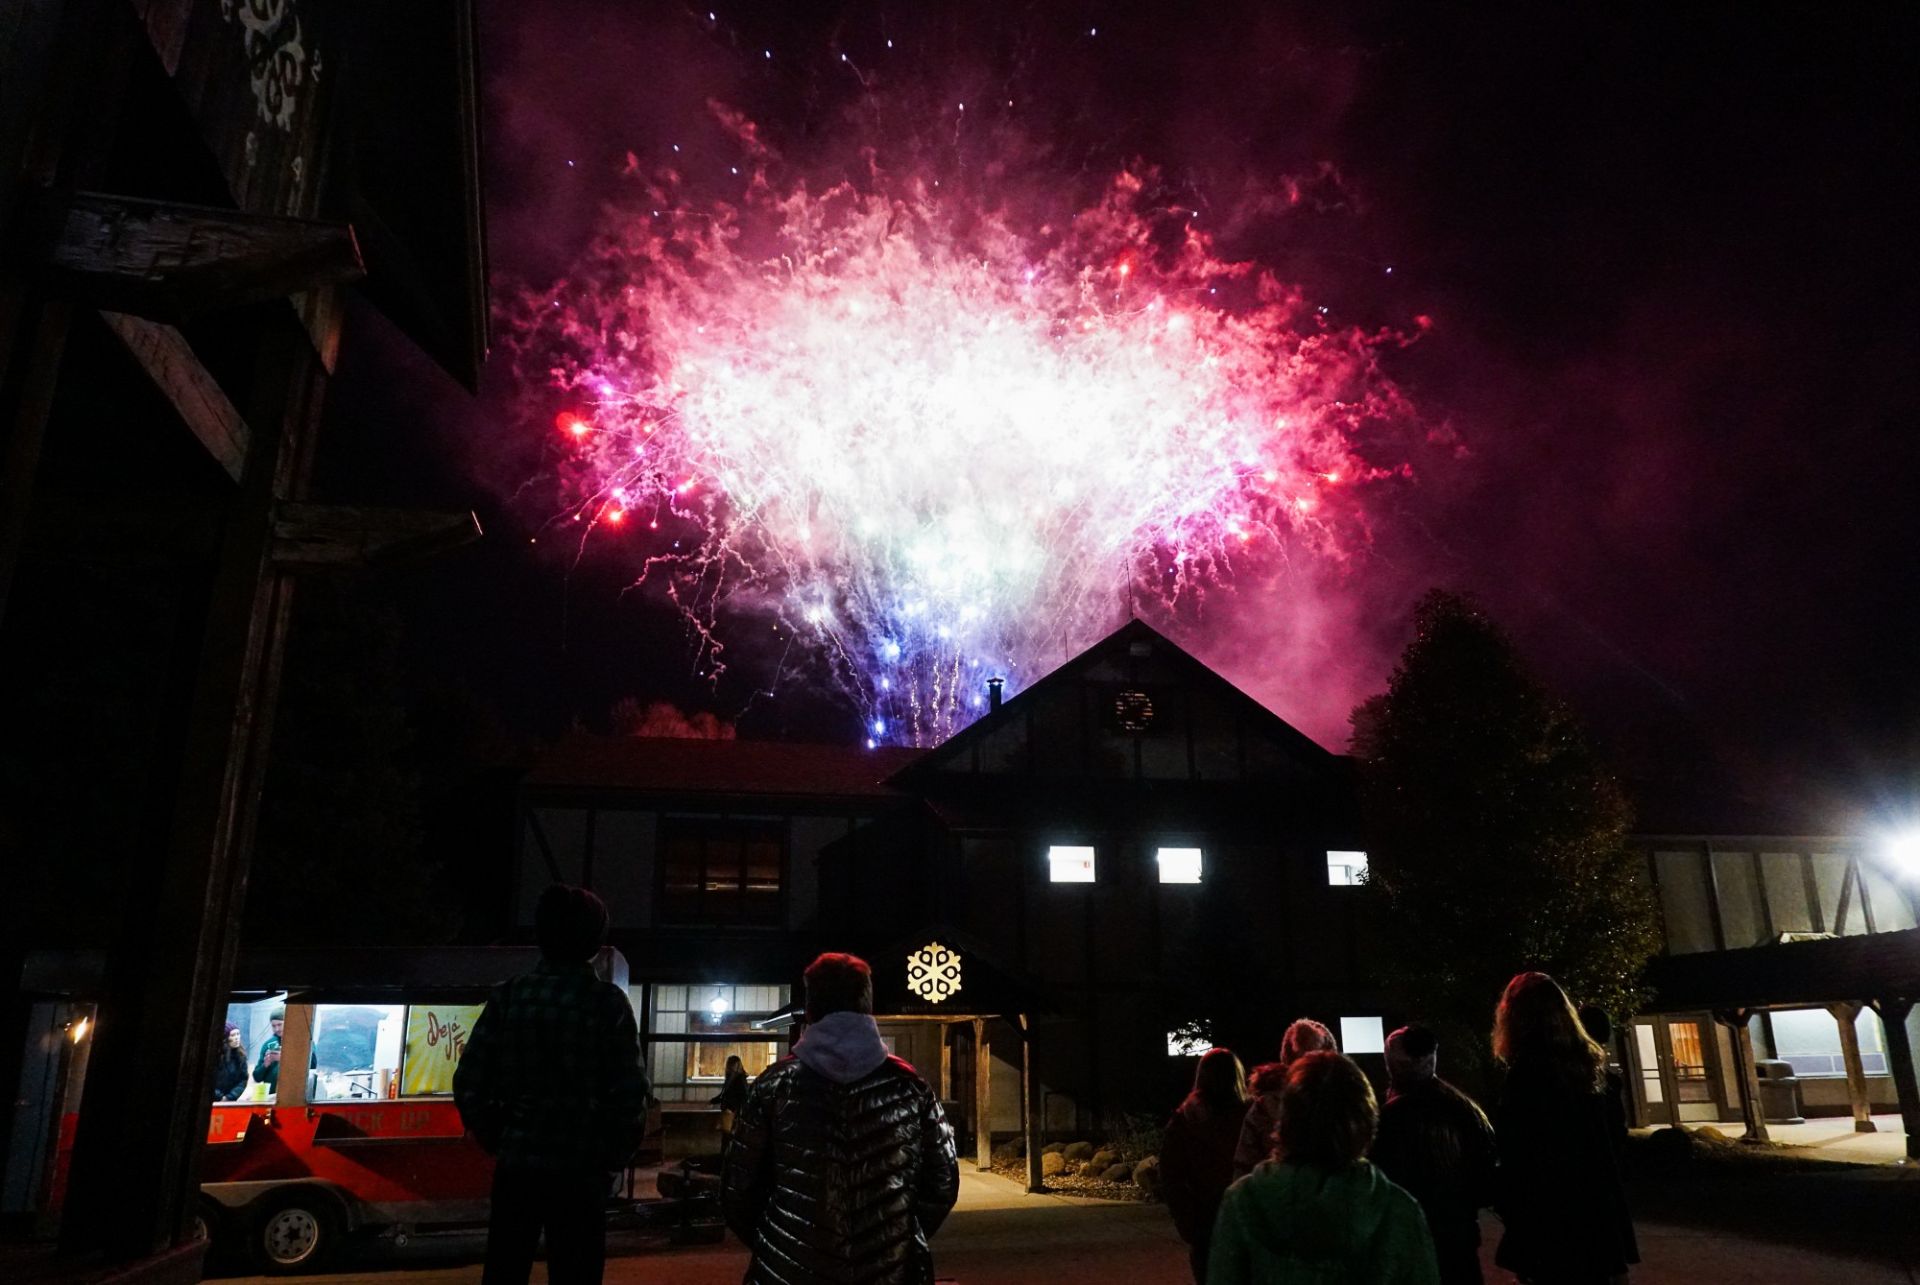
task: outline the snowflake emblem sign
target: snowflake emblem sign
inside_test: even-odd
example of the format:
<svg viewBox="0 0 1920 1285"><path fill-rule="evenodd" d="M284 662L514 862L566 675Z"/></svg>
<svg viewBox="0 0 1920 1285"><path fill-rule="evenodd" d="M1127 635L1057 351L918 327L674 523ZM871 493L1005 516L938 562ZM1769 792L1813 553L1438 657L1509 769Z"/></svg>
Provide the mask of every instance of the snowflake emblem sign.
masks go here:
<svg viewBox="0 0 1920 1285"><path fill-rule="evenodd" d="M909 954L907 964L908 988L913 994L930 1003L941 1003L962 990L960 953L935 941Z"/></svg>

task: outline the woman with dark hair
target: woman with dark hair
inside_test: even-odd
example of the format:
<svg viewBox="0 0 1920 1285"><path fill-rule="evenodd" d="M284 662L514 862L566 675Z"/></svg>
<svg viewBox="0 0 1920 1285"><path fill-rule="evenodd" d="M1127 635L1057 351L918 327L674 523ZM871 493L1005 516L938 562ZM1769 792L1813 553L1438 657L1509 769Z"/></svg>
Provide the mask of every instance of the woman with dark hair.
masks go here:
<svg viewBox="0 0 1920 1285"><path fill-rule="evenodd" d="M724 1135L731 1135L737 1114L745 1102L749 1088L749 1078L745 1070L742 1058L738 1055L729 1055L725 1064L722 1091L711 1099L711 1103L720 1107L720 1114L717 1128Z"/></svg>
<svg viewBox="0 0 1920 1285"><path fill-rule="evenodd" d="M1638 1262L1637 1245L1617 1164L1604 1050L1591 1039L1565 993L1550 976L1532 971L1512 978L1496 1011L1492 1049L1508 1072L1494 1121L1501 1159L1497 1208L1506 1227L1494 1261L1530 1285L1601 1285L1625 1281L1628 1265Z"/></svg>
<svg viewBox="0 0 1920 1285"><path fill-rule="evenodd" d="M220 1045L216 1053L213 1083L214 1101L236 1101L242 1097L249 1084L248 1057L239 1027L232 1023L225 1023Z"/></svg>
<svg viewBox="0 0 1920 1285"><path fill-rule="evenodd" d="M1199 1061L1191 1091L1166 1125L1160 1156L1165 1200L1181 1238L1188 1244L1195 1281L1204 1285L1210 1237L1221 1200L1233 1177L1233 1155L1247 1107L1245 1071L1236 1055L1227 1048L1212 1048Z"/></svg>
<svg viewBox="0 0 1920 1285"><path fill-rule="evenodd" d="M1299 1057L1289 1067L1281 1093L1274 1156L1231 1187L1225 1195L1211 1241L1207 1285L1318 1285L1364 1281L1376 1285L1439 1285L1435 1251L1418 1203L1365 1160L1378 1117L1372 1086L1355 1062L1335 1052L1312 1052Z"/></svg>

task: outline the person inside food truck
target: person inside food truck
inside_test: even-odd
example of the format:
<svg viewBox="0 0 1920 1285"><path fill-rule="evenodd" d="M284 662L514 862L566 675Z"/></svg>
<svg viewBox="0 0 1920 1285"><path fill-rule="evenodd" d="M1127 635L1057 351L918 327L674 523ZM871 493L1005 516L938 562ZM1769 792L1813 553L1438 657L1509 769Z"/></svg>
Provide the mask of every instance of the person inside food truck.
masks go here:
<svg viewBox="0 0 1920 1285"><path fill-rule="evenodd" d="M282 1038L285 1021L285 1007L276 1007L270 1014L271 1036L262 1043L258 1061L253 1072L254 1082L266 1084L268 1093L276 1093L280 1069Z"/></svg>

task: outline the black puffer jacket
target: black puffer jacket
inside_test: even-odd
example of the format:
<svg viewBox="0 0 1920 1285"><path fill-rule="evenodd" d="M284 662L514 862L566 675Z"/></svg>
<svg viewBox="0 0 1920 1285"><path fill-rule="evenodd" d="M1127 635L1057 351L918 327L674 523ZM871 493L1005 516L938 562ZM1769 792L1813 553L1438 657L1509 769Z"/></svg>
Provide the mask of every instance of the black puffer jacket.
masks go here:
<svg viewBox="0 0 1920 1285"><path fill-rule="evenodd" d="M873 1071L841 1083L789 1056L757 1078L737 1118L724 1169L722 1196L726 1222L754 1254L746 1285L927 1285L934 1280L929 1241L958 1198L958 1168L952 1132L931 1089L907 1062L889 1055Z"/></svg>

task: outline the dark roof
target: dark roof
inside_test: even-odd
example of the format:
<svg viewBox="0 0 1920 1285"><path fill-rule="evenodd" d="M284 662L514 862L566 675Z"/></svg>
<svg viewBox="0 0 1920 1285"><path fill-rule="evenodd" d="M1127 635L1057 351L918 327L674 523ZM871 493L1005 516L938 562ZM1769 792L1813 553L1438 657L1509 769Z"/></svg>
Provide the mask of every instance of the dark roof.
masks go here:
<svg viewBox="0 0 1920 1285"><path fill-rule="evenodd" d="M597 736L575 734L560 741L539 758L524 783L535 789L591 789L641 792L844 798L899 798L885 780L924 751L901 746L869 750L839 745L763 741Z"/></svg>
<svg viewBox="0 0 1920 1285"><path fill-rule="evenodd" d="M1661 957L1649 963L1645 979L1656 994L1649 1011L1662 1012L1844 1002L1920 996L1920 928L1901 931Z"/></svg>
<svg viewBox="0 0 1920 1285"><path fill-rule="evenodd" d="M1095 643L940 744L900 766L898 780L914 778L933 768L938 761L960 754L968 743L1005 724L1030 700L1038 700L1039 693L1068 682L1119 647L1146 642L1187 669L1198 687L1209 689L1244 712L1275 741L1288 747L1308 766L1333 772L1336 756L1188 652L1136 617Z"/></svg>

